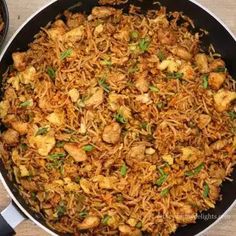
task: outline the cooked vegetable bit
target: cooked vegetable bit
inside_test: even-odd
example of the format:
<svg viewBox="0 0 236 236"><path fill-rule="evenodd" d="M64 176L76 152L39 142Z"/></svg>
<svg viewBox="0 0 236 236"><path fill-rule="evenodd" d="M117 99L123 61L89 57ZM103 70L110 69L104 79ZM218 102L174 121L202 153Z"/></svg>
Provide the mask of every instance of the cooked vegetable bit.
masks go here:
<svg viewBox="0 0 236 236"><path fill-rule="evenodd" d="M204 168L205 164L203 163L202 163L194 169L190 171L185 172L185 175L191 177L196 176L199 172L200 174L200 171Z"/></svg>
<svg viewBox="0 0 236 236"><path fill-rule="evenodd" d="M142 38L139 43L139 48L142 53L146 52L147 51L148 51L150 44L150 40L147 38Z"/></svg>
<svg viewBox="0 0 236 236"><path fill-rule="evenodd" d="M46 127L41 127L41 129L40 127L36 133L36 136L40 135L44 135L48 133L49 130L48 129L50 128Z"/></svg>
<svg viewBox="0 0 236 236"><path fill-rule="evenodd" d="M94 150L94 146L89 144L87 146L86 144L83 148L84 151L89 152L93 150Z"/></svg>
<svg viewBox="0 0 236 236"><path fill-rule="evenodd" d="M124 177L125 177L127 173L128 168L125 163L124 163L121 168L120 171L120 172L123 178Z"/></svg>
<svg viewBox="0 0 236 236"><path fill-rule="evenodd" d="M69 50L66 50L60 54L60 59L63 60L71 56L72 52L72 49L67 49Z"/></svg>

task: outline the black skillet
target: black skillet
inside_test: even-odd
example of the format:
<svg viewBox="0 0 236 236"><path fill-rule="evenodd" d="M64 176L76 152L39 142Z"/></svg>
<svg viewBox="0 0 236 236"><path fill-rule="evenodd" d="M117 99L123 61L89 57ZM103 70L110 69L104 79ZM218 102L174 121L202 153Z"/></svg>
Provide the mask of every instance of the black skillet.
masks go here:
<svg viewBox="0 0 236 236"><path fill-rule="evenodd" d="M182 11L193 19L197 29L204 28L210 33L203 38L203 45L206 49L211 42L218 53L221 54L227 65L229 71L233 77L236 77L236 40L232 34L217 18L206 9L194 1L186 0L158 0L161 4L167 7L168 11ZM52 2L31 17L19 30L13 37L4 50L0 58L0 75L2 75L12 63L11 54L18 50L26 50L29 43L33 41L33 37L40 29L40 27L47 25L48 22L53 20L58 14L69 8L75 12L83 12L90 13L92 8L98 4L97 0L58 0ZM0 216L0 236L14 235L14 231L11 226L14 226L21 221L20 216L15 210L15 207L28 218L35 222L38 226L42 228L52 235L61 235L49 228L46 224L42 216L33 212L25 202L23 198L19 194L18 189L14 186L14 182L10 181L2 162L0 160L0 176L6 189L13 200L14 204L2 213L3 217ZM190 236L205 233L206 229L213 225L223 215L233 206L236 198L236 170L232 175L233 182L224 182L221 192L223 197L221 201L217 203L215 208L203 213L199 215L197 222L184 227L179 228L173 235L178 236ZM139 1L135 0L129 0L127 4L118 6L127 11L129 4L139 5L144 13L148 10L158 8L159 4L153 4L154 1L150 0Z"/></svg>

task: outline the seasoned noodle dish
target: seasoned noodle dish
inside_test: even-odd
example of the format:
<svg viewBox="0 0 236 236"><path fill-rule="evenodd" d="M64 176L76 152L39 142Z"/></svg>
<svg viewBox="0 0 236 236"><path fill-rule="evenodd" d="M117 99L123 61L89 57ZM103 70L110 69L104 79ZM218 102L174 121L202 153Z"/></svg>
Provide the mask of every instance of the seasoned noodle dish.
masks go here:
<svg viewBox="0 0 236 236"><path fill-rule="evenodd" d="M195 222L198 213L213 207L220 198L220 188L224 180L228 180L236 160L236 134L235 83L229 74L224 62L211 46L209 52L204 52L200 45L202 32L192 33L193 22L179 12L167 13L165 8L141 14L138 8L131 5L129 15L110 7L94 7L90 15L66 12L64 21L59 19L39 32L26 52L15 52L12 56L14 64L4 75L4 95L0 104L0 115L5 128L1 135L1 157L11 179L15 181L20 193L34 211L42 214L49 225L59 232L68 232L74 235L120 235L137 236L146 234L166 236L176 231L178 227Z"/></svg>

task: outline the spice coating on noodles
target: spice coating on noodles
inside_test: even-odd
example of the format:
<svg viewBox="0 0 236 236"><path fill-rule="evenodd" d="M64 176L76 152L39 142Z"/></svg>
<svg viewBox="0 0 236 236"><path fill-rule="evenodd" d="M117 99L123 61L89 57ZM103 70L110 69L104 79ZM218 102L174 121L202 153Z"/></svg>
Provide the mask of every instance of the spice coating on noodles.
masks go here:
<svg viewBox="0 0 236 236"><path fill-rule="evenodd" d="M10 178L15 180L21 194L34 211L42 214L50 226L60 232L67 232L76 235L141 235L145 232L155 235L170 235L179 227L195 222L198 213L213 207L220 198L220 187L223 181L228 179L235 164L236 132L235 83L229 74L224 61L216 54L203 52L200 43L200 33L190 33L192 21L182 21L183 16L177 12L169 14L164 7L149 12L143 16L136 7L131 5L129 15L110 7L95 7L89 16L78 13L65 12L66 22L59 19L38 33L26 52L13 52L13 67L5 74L4 96L0 104L0 117L6 129L1 135L0 150L2 159L9 173Z"/></svg>

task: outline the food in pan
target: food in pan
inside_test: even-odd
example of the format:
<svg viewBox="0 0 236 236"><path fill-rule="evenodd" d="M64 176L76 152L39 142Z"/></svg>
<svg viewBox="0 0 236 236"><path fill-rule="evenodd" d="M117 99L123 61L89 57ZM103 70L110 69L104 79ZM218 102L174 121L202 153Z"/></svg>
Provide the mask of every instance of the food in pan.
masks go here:
<svg viewBox="0 0 236 236"><path fill-rule="evenodd" d="M0 15L0 34L1 34L4 28L4 23L1 13Z"/></svg>
<svg viewBox="0 0 236 236"><path fill-rule="evenodd" d="M50 226L60 232L68 232L78 235L141 235L145 233L152 235L169 235L179 227L195 222L198 213L213 207L220 198L220 188L224 180L228 180L235 164L236 133L235 82L228 73L225 63L213 48L207 52L201 48L201 32L190 33L194 23L179 12L167 13L165 8L150 11L143 16L136 7L131 5L129 15L110 7L94 7L90 15L66 12L66 21L59 19L39 32L26 52L14 52L12 56L14 64L4 76L4 95L0 105L0 115L6 130L1 134L1 156L10 177L16 184L27 203L37 212L42 214Z"/></svg>

